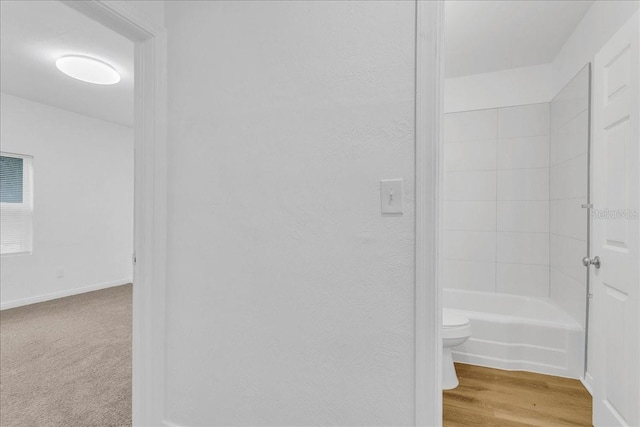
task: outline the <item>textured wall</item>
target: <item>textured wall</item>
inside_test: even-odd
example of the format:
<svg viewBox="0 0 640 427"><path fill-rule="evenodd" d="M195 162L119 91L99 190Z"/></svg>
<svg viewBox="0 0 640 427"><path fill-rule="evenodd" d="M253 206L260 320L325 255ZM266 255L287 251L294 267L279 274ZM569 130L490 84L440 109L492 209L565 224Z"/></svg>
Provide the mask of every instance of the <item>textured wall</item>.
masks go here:
<svg viewBox="0 0 640 427"><path fill-rule="evenodd" d="M141 12L149 20L156 26L164 26L164 17L165 1L161 0L110 0L116 2L125 2L131 4Z"/></svg>
<svg viewBox="0 0 640 427"><path fill-rule="evenodd" d="M96 287L128 283L132 278L131 255L133 251L133 133L132 129L2 93L1 123L2 151L33 156L34 184L33 251L31 255L1 257L1 299L3 306L21 305L90 290ZM65 270L64 278L57 278L57 271L60 267Z"/></svg>
<svg viewBox="0 0 640 427"><path fill-rule="evenodd" d="M414 412L414 108L415 2L171 2L166 4L166 21L169 37L169 197L166 419L180 425L411 425ZM380 214L379 179L405 178L405 215L384 217Z"/></svg>

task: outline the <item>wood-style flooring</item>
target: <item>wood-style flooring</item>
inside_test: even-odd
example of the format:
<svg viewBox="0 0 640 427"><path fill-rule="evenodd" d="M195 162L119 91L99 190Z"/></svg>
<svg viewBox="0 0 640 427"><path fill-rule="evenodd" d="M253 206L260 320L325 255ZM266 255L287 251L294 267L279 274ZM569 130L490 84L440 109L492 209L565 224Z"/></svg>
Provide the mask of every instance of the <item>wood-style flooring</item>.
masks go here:
<svg viewBox="0 0 640 427"><path fill-rule="evenodd" d="M567 426L592 426L592 398L580 381L552 376L519 371L507 371L457 363L456 368L460 384L456 389L443 392L443 427L489 426L493 427L530 426L544 427Z"/></svg>

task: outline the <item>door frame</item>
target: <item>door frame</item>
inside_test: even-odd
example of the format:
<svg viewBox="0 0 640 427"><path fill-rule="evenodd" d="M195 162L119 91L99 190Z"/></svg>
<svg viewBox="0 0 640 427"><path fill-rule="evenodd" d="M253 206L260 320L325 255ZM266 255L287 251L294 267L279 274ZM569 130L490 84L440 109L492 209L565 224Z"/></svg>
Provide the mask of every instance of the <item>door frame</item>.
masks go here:
<svg viewBox="0 0 640 427"><path fill-rule="evenodd" d="M130 2L97 0L89 1L59 0L64 4L130 40L135 44L134 75L134 259L132 366L132 415L133 425L164 425L164 322L165 310L167 191L166 171L167 167L166 74L166 53L167 43L165 27L155 23Z"/></svg>
<svg viewBox="0 0 640 427"><path fill-rule="evenodd" d="M416 33L415 164L415 222L415 421L416 426L442 426L442 378L441 369L442 347L441 329L442 321L442 301L439 277L439 220L441 212L440 196L442 192L440 144L442 140L443 105L443 50L444 0L428 1L416 0Z"/></svg>

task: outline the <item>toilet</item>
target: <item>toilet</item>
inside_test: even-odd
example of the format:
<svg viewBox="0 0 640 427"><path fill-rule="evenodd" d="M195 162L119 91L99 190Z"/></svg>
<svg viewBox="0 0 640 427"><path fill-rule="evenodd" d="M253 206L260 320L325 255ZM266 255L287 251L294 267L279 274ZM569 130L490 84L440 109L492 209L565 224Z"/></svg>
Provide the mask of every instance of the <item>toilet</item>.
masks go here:
<svg viewBox="0 0 640 427"><path fill-rule="evenodd" d="M443 315L442 329L443 345L442 370L442 388L445 390L453 389L457 387L459 383L452 358L451 349L464 343L471 336L471 325L469 319L449 309L443 308Z"/></svg>

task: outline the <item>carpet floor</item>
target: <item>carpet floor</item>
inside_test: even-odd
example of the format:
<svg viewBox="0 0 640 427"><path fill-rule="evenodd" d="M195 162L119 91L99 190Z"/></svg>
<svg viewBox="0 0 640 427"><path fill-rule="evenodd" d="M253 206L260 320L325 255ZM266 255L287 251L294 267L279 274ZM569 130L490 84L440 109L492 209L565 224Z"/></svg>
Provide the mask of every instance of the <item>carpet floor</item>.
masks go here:
<svg viewBox="0 0 640 427"><path fill-rule="evenodd" d="M116 287L17 308L0 311L0 427L34 427L47 426L82 427L131 426L131 373L132 285Z"/></svg>

